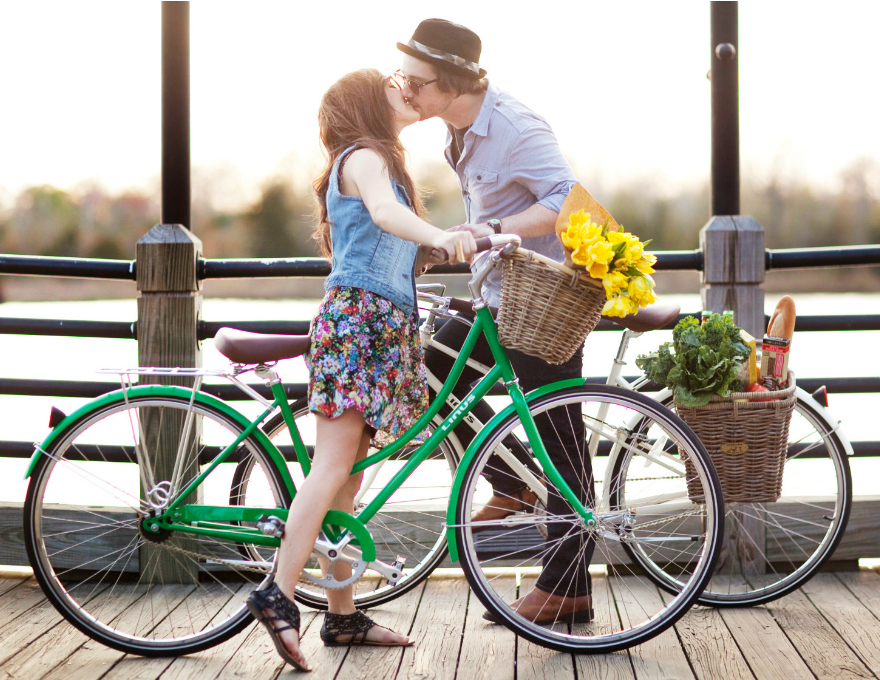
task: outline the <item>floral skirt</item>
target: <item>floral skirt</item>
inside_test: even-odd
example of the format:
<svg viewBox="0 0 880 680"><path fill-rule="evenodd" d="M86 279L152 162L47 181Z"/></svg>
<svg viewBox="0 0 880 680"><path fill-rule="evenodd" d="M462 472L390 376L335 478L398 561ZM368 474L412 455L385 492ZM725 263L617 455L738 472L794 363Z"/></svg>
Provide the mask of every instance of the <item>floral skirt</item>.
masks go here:
<svg viewBox="0 0 880 680"><path fill-rule="evenodd" d="M363 416L367 424L377 431L376 444L383 445L395 439L413 424L428 407L426 372L416 316L407 314L385 298L366 290L348 287L334 287L326 295L312 324L310 350L305 359L311 375L308 391L309 410L333 419L349 408L356 408Z"/></svg>

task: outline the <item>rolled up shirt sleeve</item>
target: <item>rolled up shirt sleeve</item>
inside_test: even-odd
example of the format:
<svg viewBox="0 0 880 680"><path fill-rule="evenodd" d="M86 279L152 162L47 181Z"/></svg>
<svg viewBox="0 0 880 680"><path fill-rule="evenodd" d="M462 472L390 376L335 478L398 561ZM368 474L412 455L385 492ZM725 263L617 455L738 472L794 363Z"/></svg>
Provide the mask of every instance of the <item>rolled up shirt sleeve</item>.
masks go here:
<svg viewBox="0 0 880 680"><path fill-rule="evenodd" d="M537 202L552 211L558 213L571 188L577 181L570 166L561 152L556 138L550 128L540 124L530 126L522 132L513 147L509 159L509 167L510 178L533 194Z"/></svg>

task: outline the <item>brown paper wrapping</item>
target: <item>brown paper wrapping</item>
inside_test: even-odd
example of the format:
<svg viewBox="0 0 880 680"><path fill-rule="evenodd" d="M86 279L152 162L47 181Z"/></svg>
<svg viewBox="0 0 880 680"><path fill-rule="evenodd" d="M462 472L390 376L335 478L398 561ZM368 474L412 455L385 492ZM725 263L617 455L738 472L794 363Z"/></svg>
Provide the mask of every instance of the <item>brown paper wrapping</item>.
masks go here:
<svg viewBox="0 0 880 680"><path fill-rule="evenodd" d="M617 229L618 224L602 205L579 183L575 183L566 198L559 213L556 223L556 232L561 242L561 235L567 228L570 215L582 209L591 216L592 222L603 226L607 220L609 227ZM566 258L564 264L569 267L573 266L570 254L566 248Z"/></svg>

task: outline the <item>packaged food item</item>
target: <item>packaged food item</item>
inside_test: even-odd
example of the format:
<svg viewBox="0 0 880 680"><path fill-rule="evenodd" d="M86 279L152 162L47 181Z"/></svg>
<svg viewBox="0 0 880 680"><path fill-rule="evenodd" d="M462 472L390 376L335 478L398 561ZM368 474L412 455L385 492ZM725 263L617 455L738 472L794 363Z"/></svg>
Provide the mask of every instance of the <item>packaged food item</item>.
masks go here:
<svg viewBox="0 0 880 680"><path fill-rule="evenodd" d="M763 385L763 379L769 377L773 378L778 381L778 385L783 385L787 382L789 353L791 341L791 338L785 338L765 336L762 342L761 370L760 375Z"/></svg>
<svg viewBox="0 0 880 680"><path fill-rule="evenodd" d="M758 379L757 354L757 346L756 339L747 332L741 329L740 334L743 343L750 348L751 352L744 365L743 376L741 379L744 383L749 384L756 383Z"/></svg>

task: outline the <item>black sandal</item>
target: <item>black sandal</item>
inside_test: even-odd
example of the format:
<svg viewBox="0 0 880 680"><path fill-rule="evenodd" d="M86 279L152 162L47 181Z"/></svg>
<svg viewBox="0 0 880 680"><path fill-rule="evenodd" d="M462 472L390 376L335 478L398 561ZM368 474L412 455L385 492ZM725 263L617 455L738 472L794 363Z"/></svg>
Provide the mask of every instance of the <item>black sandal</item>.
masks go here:
<svg viewBox="0 0 880 680"><path fill-rule="evenodd" d="M367 640L365 635L374 627L378 625L361 611L357 611L352 614L344 615L326 612L323 625L319 634L325 646L369 645L376 646L411 646L415 642L411 640L407 643L384 642ZM338 639L344 635L351 635L350 639L342 640ZM378 626L385 629L390 630L384 626Z"/></svg>
<svg viewBox="0 0 880 680"><path fill-rule="evenodd" d="M312 669L295 660L286 647L279 633L291 629L295 630L299 639L300 621L300 613L295 603L285 596L274 581L266 590L254 590L247 599L247 607L255 619L265 626L279 654L283 660L301 671L310 671ZM266 609L274 610L276 616L269 616L264 613ZM274 625L274 621L280 621L288 625L278 627Z"/></svg>

